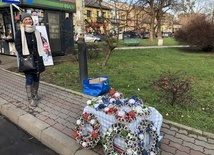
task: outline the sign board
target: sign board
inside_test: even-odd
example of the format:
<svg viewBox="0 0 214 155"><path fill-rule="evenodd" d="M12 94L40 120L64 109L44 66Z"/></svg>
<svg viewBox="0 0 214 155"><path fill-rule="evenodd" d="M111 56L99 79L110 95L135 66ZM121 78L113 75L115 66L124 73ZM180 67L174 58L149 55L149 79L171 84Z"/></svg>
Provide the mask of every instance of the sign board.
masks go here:
<svg viewBox="0 0 214 155"><path fill-rule="evenodd" d="M21 3L20 0L2 0L3 3L8 3L13 4L11 3L16 4L20 4Z"/></svg>
<svg viewBox="0 0 214 155"><path fill-rule="evenodd" d="M63 0L65 1L57 0L22 0L22 4L25 4L38 7L45 7L47 9L56 9L72 11L74 12L76 8L74 7L76 7L75 2L74 0L67 0L69 1Z"/></svg>
<svg viewBox="0 0 214 155"><path fill-rule="evenodd" d="M44 48L45 54L43 57L43 61L45 66L48 66L53 65L53 60L50 46L47 34L46 27L44 26L36 26L36 28L41 34L42 39Z"/></svg>

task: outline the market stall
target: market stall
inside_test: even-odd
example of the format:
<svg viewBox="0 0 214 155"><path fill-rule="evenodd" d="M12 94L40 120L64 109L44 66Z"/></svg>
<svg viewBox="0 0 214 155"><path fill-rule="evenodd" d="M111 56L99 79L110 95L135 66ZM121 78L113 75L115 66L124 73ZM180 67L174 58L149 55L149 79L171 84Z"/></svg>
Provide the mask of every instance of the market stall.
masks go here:
<svg viewBox="0 0 214 155"><path fill-rule="evenodd" d="M52 51L52 55L64 55L66 51L70 49L74 46L73 33L73 14L76 10L75 5L75 0L36 0L32 1L26 0L22 0L16 5L23 9L21 10L31 14L34 21L35 25L40 26L45 26L47 31L47 35L50 43L50 47ZM20 17L20 10L13 6L11 7L12 2L11 0L7 2L5 1L0 2L0 33L1 31L0 40L0 54L12 55L16 54L14 46L14 37L15 31L19 29Z"/></svg>

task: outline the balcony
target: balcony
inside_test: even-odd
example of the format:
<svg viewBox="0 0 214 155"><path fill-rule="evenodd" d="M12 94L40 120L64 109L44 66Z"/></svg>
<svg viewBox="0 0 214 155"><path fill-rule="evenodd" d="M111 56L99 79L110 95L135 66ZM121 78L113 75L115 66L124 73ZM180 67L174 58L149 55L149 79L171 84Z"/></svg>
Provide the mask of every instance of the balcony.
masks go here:
<svg viewBox="0 0 214 155"><path fill-rule="evenodd" d="M120 24L121 21L118 19L110 19L110 22L113 24Z"/></svg>

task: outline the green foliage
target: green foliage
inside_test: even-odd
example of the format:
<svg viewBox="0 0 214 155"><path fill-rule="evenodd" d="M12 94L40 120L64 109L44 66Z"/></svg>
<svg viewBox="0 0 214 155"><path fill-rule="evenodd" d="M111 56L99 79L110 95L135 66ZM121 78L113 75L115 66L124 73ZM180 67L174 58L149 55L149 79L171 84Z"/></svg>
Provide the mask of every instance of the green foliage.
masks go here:
<svg viewBox="0 0 214 155"><path fill-rule="evenodd" d="M198 53L188 52L189 48L155 48L151 49L140 49L118 50L112 54L108 64L106 67L101 67L102 61L105 55L102 51L96 61L88 62L88 77L95 77L99 75L108 75L110 82L110 86L116 90L122 92L126 98L132 95L137 95L148 105L156 108L163 116L166 119L202 130L209 132L213 132L214 126L214 111L213 113L214 105L213 103L214 99L214 75L214 65L213 61L214 57L214 53ZM190 77L194 79L194 90L192 93L194 100L193 104L183 104L182 107L179 105L169 106L165 103L159 104L156 92L150 91L151 83L164 72L169 71L173 73L180 70L185 70ZM52 83L75 91L82 92L81 82L79 80L79 66L78 62L65 62L57 65L46 67L46 71L41 74L41 80Z"/></svg>
<svg viewBox="0 0 214 155"><path fill-rule="evenodd" d="M186 72L184 71L179 71L172 73L169 71L170 72L166 72L161 75L152 83L155 87L158 93L158 98L160 102L160 103L164 102L168 103L173 106L175 104L182 104L184 103L191 104L192 98L191 89L192 91L192 86L191 79L188 77Z"/></svg>

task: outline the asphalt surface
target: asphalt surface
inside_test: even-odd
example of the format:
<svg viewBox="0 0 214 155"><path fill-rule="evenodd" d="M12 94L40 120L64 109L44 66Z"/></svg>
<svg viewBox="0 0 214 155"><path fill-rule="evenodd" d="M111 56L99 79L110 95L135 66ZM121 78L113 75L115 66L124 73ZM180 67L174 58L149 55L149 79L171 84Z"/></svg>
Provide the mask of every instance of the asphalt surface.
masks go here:
<svg viewBox="0 0 214 155"><path fill-rule="evenodd" d="M104 155L103 149L101 144L97 145L94 149L90 150L82 148L73 138L72 136L77 118L82 114L83 110L86 105L86 101L92 97L51 84L41 82L39 93L41 99L38 107L34 108L30 107L26 99L26 94L24 86L24 76L5 70L9 67L13 67L16 63L15 57L0 55L0 59L3 61L0 67L0 113L6 117L25 131L37 139L42 143L56 152L61 155ZM166 120L164 119L161 130L161 135L162 137L160 151L158 155L214 155L214 134L205 132L202 130L195 129L187 126Z"/></svg>
<svg viewBox="0 0 214 155"><path fill-rule="evenodd" d="M57 153L52 150L48 148L39 141L33 137L16 125L3 116L1 114L0 117L0 155L58 155Z"/></svg>

